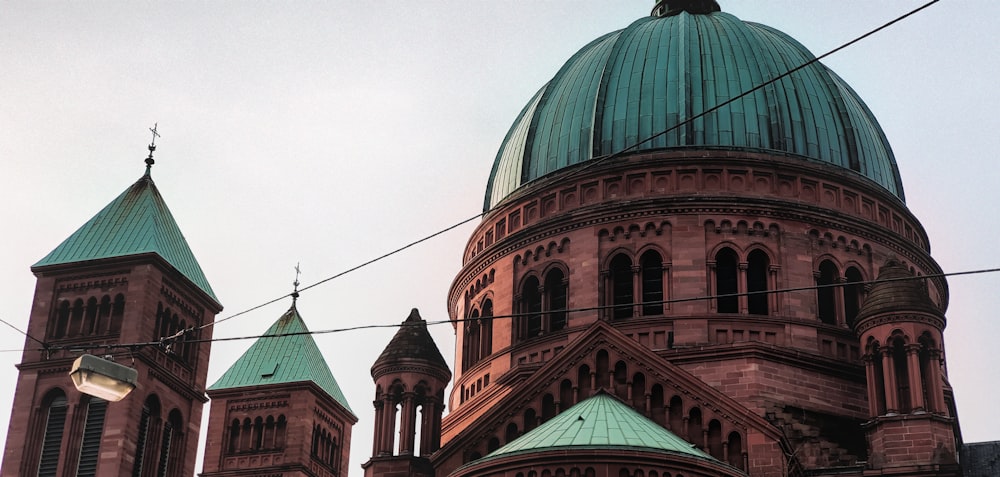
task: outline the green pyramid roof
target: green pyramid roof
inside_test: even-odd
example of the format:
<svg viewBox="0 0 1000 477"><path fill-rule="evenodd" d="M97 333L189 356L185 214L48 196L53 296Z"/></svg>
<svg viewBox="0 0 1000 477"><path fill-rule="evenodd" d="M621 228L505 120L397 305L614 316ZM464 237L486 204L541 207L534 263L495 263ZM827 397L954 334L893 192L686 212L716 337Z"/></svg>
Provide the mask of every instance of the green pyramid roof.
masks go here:
<svg viewBox="0 0 1000 477"><path fill-rule="evenodd" d="M313 382L347 410L353 413L323 356L293 303L291 308L276 321L223 375L209 390L216 390L258 386L274 384L302 382Z"/></svg>
<svg viewBox="0 0 1000 477"><path fill-rule="evenodd" d="M214 300L218 300L161 195L157 189L147 170L146 174L94 216L46 256L33 265L33 269L46 266L148 253L156 253Z"/></svg>
<svg viewBox="0 0 1000 477"><path fill-rule="evenodd" d="M530 453L555 449L586 448L622 449L648 451L680 455L718 462L716 459L637 412L616 398L603 391L577 404L536 428L486 456L481 460L488 460L510 455Z"/></svg>

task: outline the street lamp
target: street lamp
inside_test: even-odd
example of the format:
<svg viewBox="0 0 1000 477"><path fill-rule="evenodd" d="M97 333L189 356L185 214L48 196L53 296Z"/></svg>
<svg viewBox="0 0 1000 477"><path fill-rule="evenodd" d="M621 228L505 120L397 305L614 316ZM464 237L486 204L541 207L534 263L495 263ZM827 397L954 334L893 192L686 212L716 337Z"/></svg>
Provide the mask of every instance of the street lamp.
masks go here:
<svg viewBox="0 0 1000 477"><path fill-rule="evenodd" d="M127 367L93 355L84 354L74 361L70 374L75 386L80 392L109 401L116 402L121 400L136 387L138 373L136 369Z"/></svg>

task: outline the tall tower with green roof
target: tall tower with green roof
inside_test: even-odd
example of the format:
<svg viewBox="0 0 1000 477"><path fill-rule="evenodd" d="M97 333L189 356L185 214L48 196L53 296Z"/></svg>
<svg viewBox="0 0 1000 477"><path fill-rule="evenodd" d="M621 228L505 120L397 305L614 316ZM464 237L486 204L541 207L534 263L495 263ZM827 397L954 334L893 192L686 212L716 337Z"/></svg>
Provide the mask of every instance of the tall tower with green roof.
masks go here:
<svg viewBox="0 0 1000 477"><path fill-rule="evenodd" d="M37 282L15 393L1 475L55 475L143 477L193 474L194 470L210 350L211 327L205 327L223 309L149 173L155 146L151 144L145 174L31 268ZM93 354L111 355L114 360L139 370L139 387L120 402L109 403L76 391L67 373L81 349ZM168 344L123 350L116 344L154 342L185 329L195 330Z"/></svg>
<svg viewBox="0 0 1000 477"><path fill-rule="evenodd" d="M259 475L308 476L347 476L348 470L352 427L357 421L323 356L293 302L292 306L207 391L212 400L202 477Z"/></svg>

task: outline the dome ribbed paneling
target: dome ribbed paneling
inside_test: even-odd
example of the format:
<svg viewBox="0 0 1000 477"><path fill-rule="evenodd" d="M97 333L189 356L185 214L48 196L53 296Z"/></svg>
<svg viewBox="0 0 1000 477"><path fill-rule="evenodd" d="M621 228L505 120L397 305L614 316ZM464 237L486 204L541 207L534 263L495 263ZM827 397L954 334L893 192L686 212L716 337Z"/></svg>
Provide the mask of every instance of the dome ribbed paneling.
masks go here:
<svg viewBox="0 0 1000 477"><path fill-rule="evenodd" d="M576 53L530 101L514 122L497 155L487 188L484 210L491 208L526 183L561 169L622 150L716 106L815 58L811 53L794 39L770 27L742 21L727 13L691 14L684 12L674 16L641 18L625 29L598 38ZM868 178L902 200L904 196L895 160L881 127L856 93L837 75L818 62L798 72L640 146L640 151L670 148L723 148L753 151L770 151L834 165Z"/></svg>

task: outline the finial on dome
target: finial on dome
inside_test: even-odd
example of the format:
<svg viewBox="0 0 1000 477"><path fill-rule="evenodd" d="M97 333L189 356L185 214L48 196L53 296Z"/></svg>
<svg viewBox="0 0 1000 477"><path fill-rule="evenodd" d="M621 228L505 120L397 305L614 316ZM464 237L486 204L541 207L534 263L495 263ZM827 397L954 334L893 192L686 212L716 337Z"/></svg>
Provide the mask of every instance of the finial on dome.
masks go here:
<svg viewBox="0 0 1000 477"><path fill-rule="evenodd" d="M153 158L153 153L156 149L155 143L155 139L161 135L157 131L158 123L154 123L154 127L149 129L152 133L152 142L148 145L149 155L145 160L146 168L146 175L149 175L152 166L155 162Z"/></svg>
<svg viewBox="0 0 1000 477"><path fill-rule="evenodd" d="M658 0L651 13L652 16L661 17L673 16L683 12L687 12L691 14L706 14L716 12L720 12L721 8L716 0Z"/></svg>
<svg viewBox="0 0 1000 477"><path fill-rule="evenodd" d="M299 277L301 273L300 268L300 263L297 263L294 268L296 273L295 275L295 279L293 283L294 289L291 295L293 299L293 306L294 306L299 296L298 287L300 284Z"/></svg>

